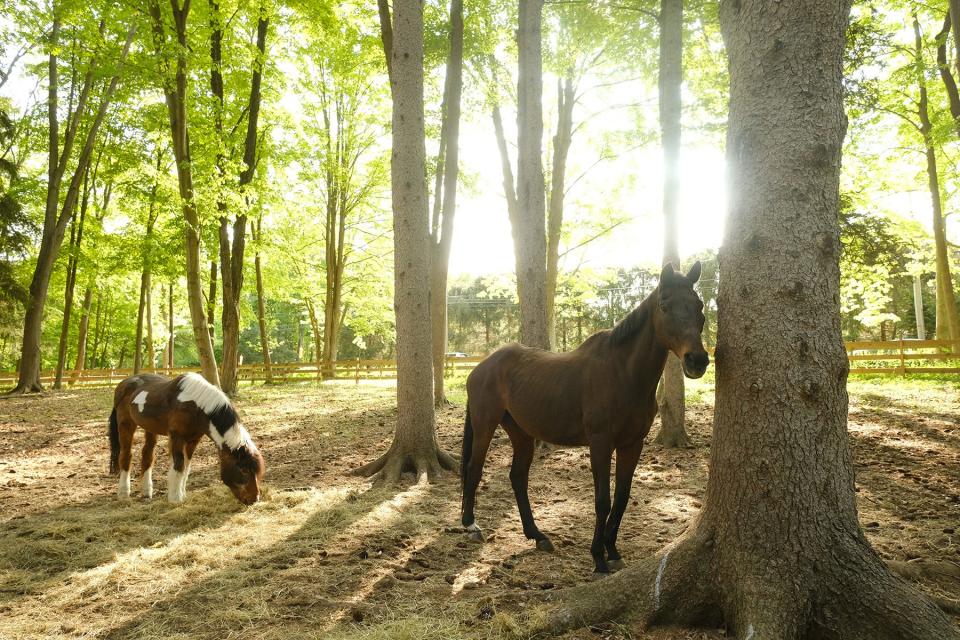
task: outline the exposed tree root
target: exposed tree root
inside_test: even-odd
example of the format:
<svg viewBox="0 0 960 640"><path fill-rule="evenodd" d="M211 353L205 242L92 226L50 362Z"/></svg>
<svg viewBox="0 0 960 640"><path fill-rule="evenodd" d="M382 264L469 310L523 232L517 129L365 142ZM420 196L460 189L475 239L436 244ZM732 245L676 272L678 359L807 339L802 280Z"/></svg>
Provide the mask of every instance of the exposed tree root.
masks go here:
<svg viewBox="0 0 960 640"><path fill-rule="evenodd" d="M2 395L7 397L20 396L35 393L43 393L45 390L39 382L35 382L30 384L25 384L19 385Z"/></svg>
<svg viewBox="0 0 960 640"><path fill-rule="evenodd" d="M401 483L403 474L412 472L419 483L439 481L444 473L456 472L460 465L455 458L435 444L433 448L425 450L405 451L395 442L390 449L377 459L350 472L353 475L372 478L375 484L397 485Z"/></svg>
<svg viewBox="0 0 960 640"><path fill-rule="evenodd" d="M603 580L545 595L546 605L529 616L522 634L547 637L581 627L628 618L643 625L668 624L695 626L725 624L734 637L752 640L783 640L813 638L820 640L920 640L932 638L960 640L960 630L933 603L949 612L957 612L957 603L940 597L932 600L889 572L864 541L849 545L821 567L824 573L814 571L795 582L750 571L749 566L726 580L719 579L712 536L696 531L658 553ZM930 563L936 568L925 567L926 575L954 575L943 563Z"/></svg>
<svg viewBox="0 0 960 640"><path fill-rule="evenodd" d="M687 448L692 446L688 436L685 430L669 431L663 428L662 424L653 442L665 448Z"/></svg>
<svg viewBox="0 0 960 640"><path fill-rule="evenodd" d="M551 594L551 605L532 616L524 632L531 634L557 634L581 627L628 617L645 625L655 623L701 624L716 620L719 612L709 580L710 554L710 541L703 537L686 537L658 553L605 579Z"/></svg>
<svg viewBox="0 0 960 640"><path fill-rule="evenodd" d="M930 580L938 582L951 581L960 583L960 565L950 561L933 561L924 559L911 561L886 561L887 567L894 573L906 579L916 581ZM926 593L925 595L935 603L942 610L953 615L960 615L960 602L934 594Z"/></svg>

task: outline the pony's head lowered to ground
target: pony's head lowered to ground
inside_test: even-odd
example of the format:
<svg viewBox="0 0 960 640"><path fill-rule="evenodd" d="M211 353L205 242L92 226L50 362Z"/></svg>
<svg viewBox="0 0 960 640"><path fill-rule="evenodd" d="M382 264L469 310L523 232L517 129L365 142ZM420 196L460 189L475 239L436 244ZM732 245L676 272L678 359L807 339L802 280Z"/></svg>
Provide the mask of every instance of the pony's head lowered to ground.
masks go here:
<svg viewBox="0 0 960 640"><path fill-rule="evenodd" d="M703 312L703 302L693 287L701 276L701 264L698 260L685 275L675 272L673 266L668 263L662 269L657 293L658 297L657 305L654 315L654 328L660 342L680 359L684 373L687 377L696 378L703 376L709 363L709 357L703 346L701 336L705 320Z"/></svg>
<svg viewBox="0 0 960 640"><path fill-rule="evenodd" d="M190 373L181 378L178 399L181 403L192 401L206 414L210 421L208 434L218 448L220 464L220 477L239 501L247 505L257 502L260 497L260 483L263 478L265 467L263 458L246 429L241 424L236 412L223 392L209 383L201 375Z"/></svg>

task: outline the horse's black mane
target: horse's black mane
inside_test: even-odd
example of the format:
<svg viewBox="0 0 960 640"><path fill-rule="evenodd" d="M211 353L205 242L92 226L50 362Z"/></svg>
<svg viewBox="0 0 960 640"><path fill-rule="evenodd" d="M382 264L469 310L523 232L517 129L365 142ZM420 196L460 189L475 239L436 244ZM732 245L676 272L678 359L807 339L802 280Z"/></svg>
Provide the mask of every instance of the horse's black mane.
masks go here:
<svg viewBox="0 0 960 640"><path fill-rule="evenodd" d="M228 403L213 410L208 416L218 432L222 437L238 420L238 416L232 405Z"/></svg>
<svg viewBox="0 0 960 640"><path fill-rule="evenodd" d="M621 344L633 338L646 324L650 318L650 307L654 294L651 293L635 308L615 325L610 331L610 337L613 344Z"/></svg>

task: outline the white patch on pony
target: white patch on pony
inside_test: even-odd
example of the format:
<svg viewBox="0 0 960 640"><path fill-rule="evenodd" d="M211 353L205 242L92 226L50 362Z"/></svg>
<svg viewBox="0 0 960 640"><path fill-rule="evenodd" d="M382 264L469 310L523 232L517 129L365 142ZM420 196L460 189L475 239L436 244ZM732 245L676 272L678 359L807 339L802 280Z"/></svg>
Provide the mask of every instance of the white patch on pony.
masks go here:
<svg viewBox="0 0 960 640"><path fill-rule="evenodd" d="M182 474L172 467L171 467L168 473L167 486L168 501L175 504L180 503L184 500L184 496L182 494L183 485L181 479Z"/></svg>
<svg viewBox="0 0 960 640"><path fill-rule="evenodd" d="M186 491L187 483L191 468L191 462L187 461L183 472L181 475L181 480L180 493L181 499L186 499Z"/></svg>
<svg viewBox="0 0 960 640"><path fill-rule="evenodd" d="M177 397L178 401L185 403L192 401L205 413L209 415L219 408L229 404L229 399L221 390L204 379L200 374L190 372L185 375L179 384L181 390Z"/></svg>
<svg viewBox="0 0 960 640"><path fill-rule="evenodd" d="M752 624L749 624L747 630L746 637L745 635L745 640L751 640L755 634L755 630Z"/></svg>
<svg viewBox="0 0 960 640"><path fill-rule="evenodd" d="M132 403L137 405L139 411L142 413L144 409L147 400L148 394L147 390L142 390L133 398Z"/></svg>
<svg viewBox="0 0 960 640"><path fill-rule="evenodd" d="M153 497L153 493L152 466L143 472L142 483L142 493L143 497L149 499Z"/></svg>
<svg viewBox="0 0 960 640"><path fill-rule="evenodd" d="M655 581L654 589L655 609L658 609L660 605L661 582L669 554L668 550L661 559Z"/></svg>
<svg viewBox="0 0 960 640"><path fill-rule="evenodd" d="M466 527L466 530L470 532L480 532L481 530L479 526L478 526L476 522L472 523Z"/></svg>
<svg viewBox="0 0 960 640"><path fill-rule="evenodd" d="M122 498L127 498L130 494L130 476L129 471L121 471L119 475L118 495Z"/></svg>
<svg viewBox="0 0 960 640"><path fill-rule="evenodd" d="M208 427L208 431L211 438L217 446L219 448L225 445L233 452L240 447L243 446L252 452L257 449L246 429L239 423L234 423L222 436L217 430L214 424L211 422Z"/></svg>

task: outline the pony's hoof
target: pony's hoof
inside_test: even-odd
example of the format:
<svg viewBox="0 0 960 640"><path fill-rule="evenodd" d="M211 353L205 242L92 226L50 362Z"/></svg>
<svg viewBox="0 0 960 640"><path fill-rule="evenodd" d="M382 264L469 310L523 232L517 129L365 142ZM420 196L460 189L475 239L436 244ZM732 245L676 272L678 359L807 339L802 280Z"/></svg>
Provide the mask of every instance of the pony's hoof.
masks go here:
<svg viewBox="0 0 960 640"><path fill-rule="evenodd" d="M536 548L541 551L551 553L555 551L555 549L552 543L548 538L544 537L536 541Z"/></svg>
<svg viewBox="0 0 960 640"><path fill-rule="evenodd" d="M623 569L626 567L626 563L620 558L615 559L608 559L607 561L608 569L612 572L618 571Z"/></svg>
<svg viewBox="0 0 960 640"><path fill-rule="evenodd" d="M485 538L481 530L471 530L467 532L468 536L468 540L475 542L484 542Z"/></svg>
<svg viewBox="0 0 960 640"><path fill-rule="evenodd" d="M604 571L594 570L592 575L594 580L602 579L610 576L612 574L608 571Z"/></svg>

